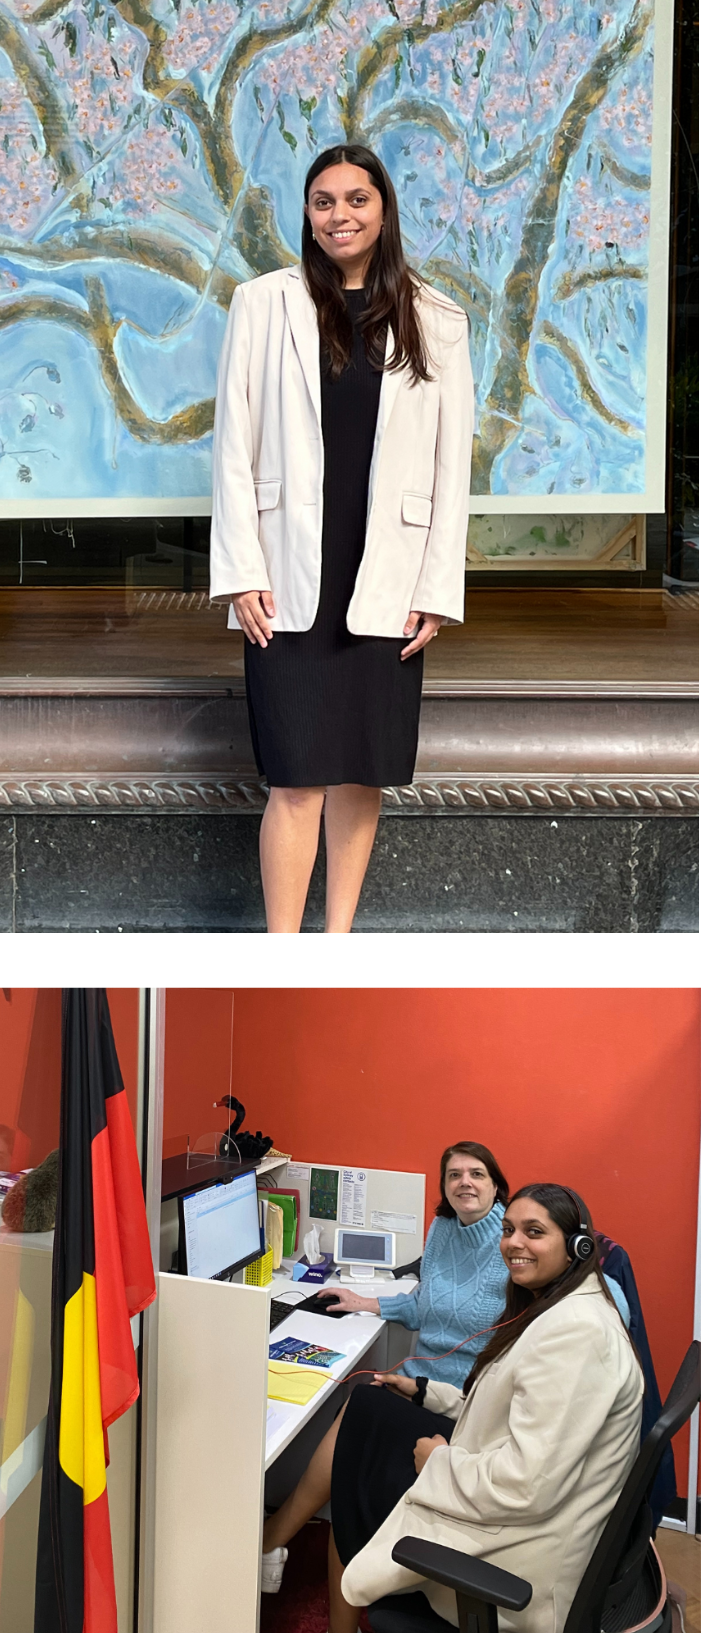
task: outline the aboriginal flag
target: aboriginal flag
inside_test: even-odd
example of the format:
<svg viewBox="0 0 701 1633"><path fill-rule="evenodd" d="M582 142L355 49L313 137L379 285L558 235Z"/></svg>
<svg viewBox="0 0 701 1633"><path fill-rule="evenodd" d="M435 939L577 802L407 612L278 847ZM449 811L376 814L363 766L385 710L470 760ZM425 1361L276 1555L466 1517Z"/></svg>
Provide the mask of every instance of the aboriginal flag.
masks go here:
<svg viewBox="0 0 701 1633"><path fill-rule="evenodd" d="M60 1160L52 1287L52 1377L42 1481L36 1581L35 1633L118 1633L106 1481L107 1427L134 1403L140 1390L129 1318L155 1299L155 1284L136 1145L115 1047L106 993L101 989L70 989L63 992Z"/></svg>

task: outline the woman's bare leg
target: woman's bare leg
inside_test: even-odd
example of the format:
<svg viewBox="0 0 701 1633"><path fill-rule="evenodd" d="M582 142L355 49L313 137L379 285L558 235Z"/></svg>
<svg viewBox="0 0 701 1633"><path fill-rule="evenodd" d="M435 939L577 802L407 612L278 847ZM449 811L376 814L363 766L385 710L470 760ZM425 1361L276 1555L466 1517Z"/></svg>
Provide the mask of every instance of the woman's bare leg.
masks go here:
<svg viewBox="0 0 701 1633"><path fill-rule="evenodd" d="M327 858L326 911L326 933L346 933L350 932L375 837L381 802L381 790L353 784L343 784L327 788L324 816Z"/></svg>
<svg viewBox="0 0 701 1633"><path fill-rule="evenodd" d="M260 863L268 933L299 933L312 871L318 847L321 814L325 792L323 788L282 788L272 787L260 829Z"/></svg>
<svg viewBox="0 0 701 1633"><path fill-rule="evenodd" d="M329 1633L357 1633L359 1612L356 1607L350 1606L344 1598L341 1589L341 1579L344 1568L338 1555L332 1530L330 1528L328 1552L328 1574L330 1615Z"/></svg>
<svg viewBox="0 0 701 1633"><path fill-rule="evenodd" d="M298 1484L276 1513L265 1521L263 1532L263 1552L267 1553L278 1547L283 1546L329 1501L331 1492L331 1472L336 1440L341 1420L345 1411L345 1405L315 1451L305 1472Z"/></svg>

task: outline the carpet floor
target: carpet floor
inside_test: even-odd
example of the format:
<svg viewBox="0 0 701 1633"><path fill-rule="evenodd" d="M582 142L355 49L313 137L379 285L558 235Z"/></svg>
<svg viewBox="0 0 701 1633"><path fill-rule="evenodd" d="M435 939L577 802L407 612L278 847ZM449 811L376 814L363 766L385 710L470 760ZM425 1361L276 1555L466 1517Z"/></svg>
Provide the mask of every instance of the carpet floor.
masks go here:
<svg viewBox="0 0 701 1633"><path fill-rule="evenodd" d="M261 1633L327 1633L328 1624L327 1552L329 1526L325 1520L309 1522L291 1542L280 1592L276 1595L263 1594L261 1598ZM364 1612L361 1612L360 1633L370 1633L370 1628Z"/></svg>

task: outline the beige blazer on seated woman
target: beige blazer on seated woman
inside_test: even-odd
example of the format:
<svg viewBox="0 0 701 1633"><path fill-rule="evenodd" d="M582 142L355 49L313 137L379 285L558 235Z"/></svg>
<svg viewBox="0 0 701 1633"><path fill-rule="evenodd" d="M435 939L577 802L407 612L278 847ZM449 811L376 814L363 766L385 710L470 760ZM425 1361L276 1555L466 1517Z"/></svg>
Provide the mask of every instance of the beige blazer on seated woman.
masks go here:
<svg viewBox="0 0 701 1633"><path fill-rule="evenodd" d="M457 1420L449 1447L435 1447L418 1478L369 1543L352 1559L341 1580L347 1602L360 1607L385 1595L422 1586L435 1610L452 1625L457 1625L455 1594L440 1585L430 1584L391 1561L391 1549L402 1536L412 1535L481 1557L533 1583L532 1604L522 1613L499 1612L500 1626L526 1633L560 1633L582 1574L639 1450L643 1387L641 1370L617 1310L608 1303L593 1275L565 1299L534 1321L512 1348L484 1371L467 1400L452 1385L429 1383L424 1406Z"/></svg>
<svg viewBox="0 0 701 1633"><path fill-rule="evenodd" d="M215 598L253 590L272 590L276 609L272 629L304 632L314 624L320 591L323 483L319 338L316 310L298 267L267 274L238 287L233 296L218 372L214 436L210 595ZM430 357L431 381L413 383L406 369L383 374L370 478L365 548L347 616L348 630L357 635L401 637L410 610L437 613L450 622L462 622L474 406L466 316L456 304L426 285L418 296L418 309ZM240 628L231 607L228 625ZM389 331L387 356L394 345Z"/></svg>

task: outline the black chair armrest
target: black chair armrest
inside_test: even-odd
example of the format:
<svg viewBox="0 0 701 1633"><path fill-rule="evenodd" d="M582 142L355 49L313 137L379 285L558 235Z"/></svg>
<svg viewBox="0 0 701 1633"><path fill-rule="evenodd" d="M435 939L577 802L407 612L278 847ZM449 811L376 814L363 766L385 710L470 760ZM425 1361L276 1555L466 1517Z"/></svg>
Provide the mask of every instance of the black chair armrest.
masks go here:
<svg viewBox="0 0 701 1633"><path fill-rule="evenodd" d="M393 1278L400 1279L406 1276L415 1275L420 1281L421 1256L414 1261L408 1264L397 1267L391 1271Z"/></svg>
<svg viewBox="0 0 701 1633"><path fill-rule="evenodd" d="M532 1598L532 1587L530 1583L483 1560L445 1546L409 1536L400 1540L392 1549L392 1557L395 1562L411 1571L449 1587L455 1591L497 1606L516 1611L524 1610Z"/></svg>

